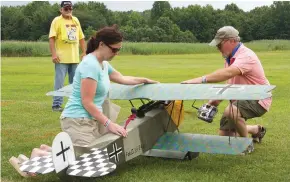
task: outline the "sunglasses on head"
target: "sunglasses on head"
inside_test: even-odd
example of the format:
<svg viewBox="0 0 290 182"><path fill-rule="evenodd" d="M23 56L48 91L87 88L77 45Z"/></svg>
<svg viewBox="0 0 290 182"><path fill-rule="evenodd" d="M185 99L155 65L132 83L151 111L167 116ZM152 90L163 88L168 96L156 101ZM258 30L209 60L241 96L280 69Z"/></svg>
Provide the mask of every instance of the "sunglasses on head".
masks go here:
<svg viewBox="0 0 290 182"><path fill-rule="evenodd" d="M64 7L63 9L66 11L70 10L71 11L72 11L72 7L68 6L70 7Z"/></svg>
<svg viewBox="0 0 290 182"><path fill-rule="evenodd" d="M104 43L104 44L110 48L113 53L116 53L120 51L121 50L121 46L120 48L114 48L109 45Z"/></svg>

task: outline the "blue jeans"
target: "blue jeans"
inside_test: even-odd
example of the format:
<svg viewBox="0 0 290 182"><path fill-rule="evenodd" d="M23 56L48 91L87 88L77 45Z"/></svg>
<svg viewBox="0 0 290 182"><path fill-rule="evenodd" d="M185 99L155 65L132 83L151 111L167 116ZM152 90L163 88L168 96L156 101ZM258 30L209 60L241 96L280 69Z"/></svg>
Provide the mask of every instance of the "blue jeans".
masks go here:
<svg viewBox="0 0 290 182"><path fill-rule="evenodd" d="M65 78L67 72L68 74L69 78L69 83L72 84L73 82L73 78L75 74L75 71L78 65L77 63L64 64L62 63L56 63L55 66L55 77L54 86L54 90L57 90L63 87L64 85L64 80ZM61 106L63 102L63 97L62 97L57 96L53 97L53 102L52 107L54 107Z"/></svg>

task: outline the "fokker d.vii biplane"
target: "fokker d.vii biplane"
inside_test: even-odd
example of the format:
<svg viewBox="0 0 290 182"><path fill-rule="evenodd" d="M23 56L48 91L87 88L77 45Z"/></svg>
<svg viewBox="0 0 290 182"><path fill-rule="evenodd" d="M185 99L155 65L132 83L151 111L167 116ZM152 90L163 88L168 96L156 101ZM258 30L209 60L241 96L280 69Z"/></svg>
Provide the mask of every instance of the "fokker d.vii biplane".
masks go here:
<svg viewBox="0 0 290 182"><path fill-rule="evenodd" d="M181 133L178 132L179 120L177 122L172 119L172 112L168 112L168 108L174 106L175 102L186 100L207 100L211 99L218 100L261 100L272 96L271 92L276 86L258 85L235 85L213 84L150 84L130 86L129 85L111 84L109 99L114 100L129 100L134 108L131 100L138 99L142 100L142 105L136 109L132 109L132 114L124 125L128 132L128 137L124 138L110 133L105 134L88 146L84 147L79 147L73 146L69 136L63 132L58 135L53 142L52 151L52 156L41 157L33 159L22 164L20 170L27 172L32 172L42 174L54 171L57 173L65 171L68 176L97 177L105 175L115 170L117 166L140 155L182 159L186 157L190 158L200 152L222 154L240 154L247 149L248 146L252 144L252 139L240 137L231 137L208 135ZM48 96L70 96L72 91L71 84L57 91L47 93ZM181 104L180 112L184 106Z"/></svg>

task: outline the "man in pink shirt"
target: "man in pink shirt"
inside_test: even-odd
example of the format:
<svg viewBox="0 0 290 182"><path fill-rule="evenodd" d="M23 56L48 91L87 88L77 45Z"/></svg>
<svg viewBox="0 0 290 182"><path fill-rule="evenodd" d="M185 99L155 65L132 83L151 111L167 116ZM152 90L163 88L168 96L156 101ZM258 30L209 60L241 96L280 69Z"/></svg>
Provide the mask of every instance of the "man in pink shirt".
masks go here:
<svg viewBox="0 0 290 182"><path fill-rule="evenodd" d="M182 82L183 83L192 84L209 83L213 83L225 81L229 84L238 84L261 85L269 85L269 82L266 77L260 61L256 54L250 49L244 46L240 41L239 32L234 28L230 26L226 26L219 29L211 43L209 45L217 47L225 59L225 67L207 75ZM264 100L256 101L249 100L245 101L231 101L229 105L226 108L220 121L220 127L219 134L223 136L234 136L236 131L241 137L247 137L248 133L253 135L254 141L260 143L266 132L265 126L257 125L245 125L245 120L262 116L270 109L272 98L269 98ZM221 101L211 100L207 104L217 107Z"/></svg>

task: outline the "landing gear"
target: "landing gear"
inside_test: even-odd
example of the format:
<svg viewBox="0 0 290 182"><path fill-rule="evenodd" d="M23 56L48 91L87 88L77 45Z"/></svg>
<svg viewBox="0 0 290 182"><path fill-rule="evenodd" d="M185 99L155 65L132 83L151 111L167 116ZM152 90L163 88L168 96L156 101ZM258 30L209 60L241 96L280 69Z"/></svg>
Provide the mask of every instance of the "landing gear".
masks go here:
<svg viewBox="0 0 290 182"><path fill-rule="evenodd" d="M184 160L191 160L198 157L199 156L199 152L187 152L187 153L184 158Z"/></svg>

